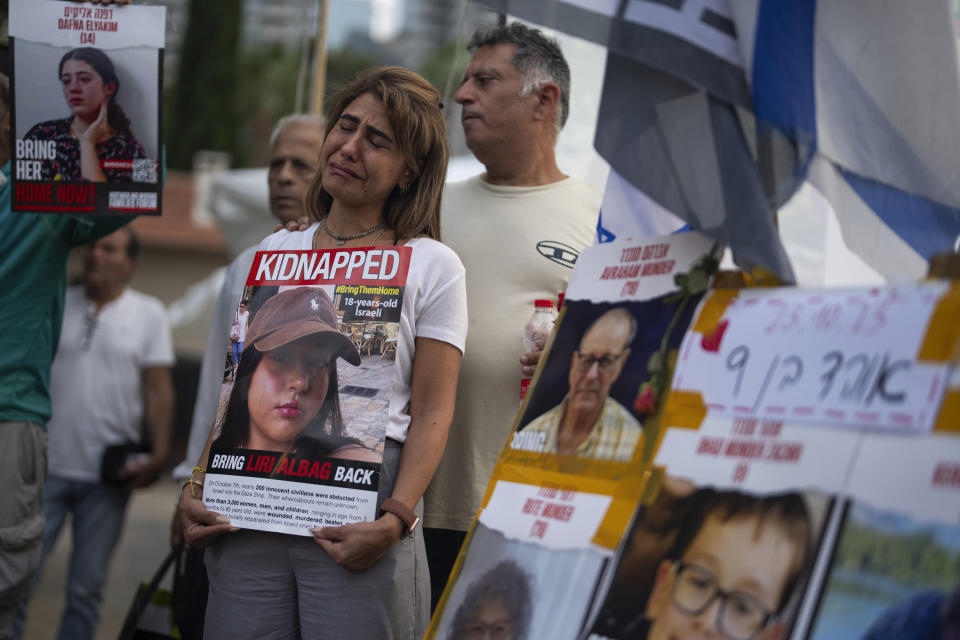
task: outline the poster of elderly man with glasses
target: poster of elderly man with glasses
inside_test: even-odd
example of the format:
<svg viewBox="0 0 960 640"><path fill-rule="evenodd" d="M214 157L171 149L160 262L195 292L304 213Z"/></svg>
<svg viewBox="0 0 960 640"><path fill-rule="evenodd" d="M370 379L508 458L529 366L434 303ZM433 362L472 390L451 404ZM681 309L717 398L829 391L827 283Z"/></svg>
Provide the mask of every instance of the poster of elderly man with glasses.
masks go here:
<svg viewBox="0 0 960 640"><path fill-rule="evenodd" d="M583 334L579 344L570 357L567 394L560 403L533 420L523 430L524 436L517 440L517 444L526 443L543 452L576 455L600 459L629 460L642 436L642 427L628 409L609 395L631 353L630 347L637 333L637 321L626 307L616 307L607 311L594 320Z"/></svg>
<svg viewBox="0 0 960 640"><path fill-rule="evenodd" d="M668 363L678 348L716 263L716 248L710 240L694 232L671 236L592 246L584 250L571 277L560 316L512 435L505 457L519 463L534 454L559 455L558 463L574 463L574 473L584 473L583 462L599 462L595 469L602 474L609 462L629 463L645 444L643 418L654 413L665 388Z"/></svg>

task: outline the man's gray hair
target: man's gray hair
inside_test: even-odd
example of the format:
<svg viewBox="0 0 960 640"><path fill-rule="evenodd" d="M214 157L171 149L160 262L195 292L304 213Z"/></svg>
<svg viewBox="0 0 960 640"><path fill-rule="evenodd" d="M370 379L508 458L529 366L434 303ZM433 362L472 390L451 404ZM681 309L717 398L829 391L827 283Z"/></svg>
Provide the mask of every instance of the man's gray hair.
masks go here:
<svg viewBox="0 0 960 640"><path fill-rule="evenodd" d="M322 114L291 114L281 118L276 124L269 138L269 148L272 150L277 138L282 131L289 126L295 124L301 124L315 125L323 132L326 126L326 120Z"/></svg>
<svg viewBox="0 0 960 640"><path fill-rule="evenodd" d="M478 30L473 34L467 49L472 53L480 48L504 43L513 44L517 46L512 62L521 75L524 82L520 96L525 97L548 82L554 82L560 89L560 100L555 118L555 129L558 135L569 115L570 90L570 70L556 39L544 35L541 31L518 22L514 22L508 25Z"/></svg>

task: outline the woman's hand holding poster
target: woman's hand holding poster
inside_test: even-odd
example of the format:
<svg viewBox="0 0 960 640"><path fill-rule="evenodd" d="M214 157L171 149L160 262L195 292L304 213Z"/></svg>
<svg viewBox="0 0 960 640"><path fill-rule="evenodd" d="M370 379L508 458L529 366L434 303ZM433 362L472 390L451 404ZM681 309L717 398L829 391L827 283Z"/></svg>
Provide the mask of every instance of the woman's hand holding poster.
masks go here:
<svg viewBox="0 0 960 640"><path fill-rule="evenodd" d="M374 520L386 428L390 418L390 397L403 297L411 251L408 246L341 250L257 252L241 303L246 325L238 359L229 366L207 469L203 498L207 508L228 517L234 526L309 536L309 527L334 526Z"/></svg>
<svg viewBox="0 0 960 640"><path fill-rule="evenodd" d="M161 64L165 30L165 8L161 6L101 6L45 0L10 0L10 32L14 63L12 82L12 211L32 212L138 214L160 215L161 99Z"/></svg>

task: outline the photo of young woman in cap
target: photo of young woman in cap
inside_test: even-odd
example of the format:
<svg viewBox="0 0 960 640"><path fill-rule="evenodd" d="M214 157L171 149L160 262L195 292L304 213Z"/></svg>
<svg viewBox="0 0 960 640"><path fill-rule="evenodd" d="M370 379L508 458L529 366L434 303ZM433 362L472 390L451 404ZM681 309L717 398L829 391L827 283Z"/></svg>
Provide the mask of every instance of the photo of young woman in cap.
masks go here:
<svg viewBox="0 0 960 640"><path fill-rule="evenodd" d="M222 432L214 444L222 447L251 449L379 462L381 457L354 439L346 437L340 408L336 362L340 358L355 366L360 364L360 355L353 343L336 329L336 317L332 302L324 290L313 287L298 287L280 292L267 300L257 312L247 332L247 344L240 357L235 382L225 413Z"/></svg>

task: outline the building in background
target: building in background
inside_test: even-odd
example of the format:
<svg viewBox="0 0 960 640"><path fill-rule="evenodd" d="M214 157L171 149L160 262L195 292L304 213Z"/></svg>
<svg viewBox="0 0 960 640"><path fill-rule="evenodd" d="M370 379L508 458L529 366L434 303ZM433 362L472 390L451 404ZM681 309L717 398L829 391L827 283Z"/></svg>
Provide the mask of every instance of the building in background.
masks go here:
<svg viewBox="0 0 960 640"><path fill-rule="evenodd" d="M279 44L291 48L298 48L305 32L313 34L317 13L316 8L318 3L313 0L245 0L241 36L243 47L253 48L258 46Z"/></svg>

